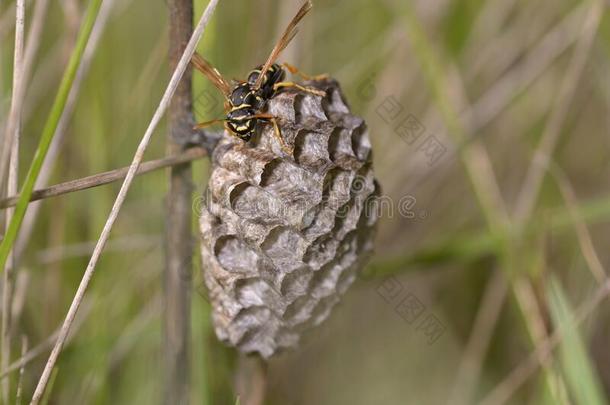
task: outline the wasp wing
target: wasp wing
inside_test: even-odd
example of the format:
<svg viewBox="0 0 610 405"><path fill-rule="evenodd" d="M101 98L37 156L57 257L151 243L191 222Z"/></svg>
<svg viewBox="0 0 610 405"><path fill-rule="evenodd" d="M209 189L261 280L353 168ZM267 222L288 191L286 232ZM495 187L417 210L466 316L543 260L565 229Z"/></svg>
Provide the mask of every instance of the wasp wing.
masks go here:
<svg viewBox="0 0 610 405"><path fill-rule="evenodd" d="M280 54L292 40L298 31L297 29L297 25L312 8L312 4L310 0L307 0L301 7L297 13L290 22L279 40L276 44L263 67L256 82L255 81L254 89L259 89L262 84L262 82L267 71L276 60Z"/></svg>
<svg viewBox="0 0 610 405"><path fill-rule="evenodd" d="M191 61L194 67L198 70L211 81L213 85L217 88L227 97L229 96L231 89L230 85L225 78L221 75L219 71L215 68L206 60L199 54L195 53L192 58Z"/></svg>

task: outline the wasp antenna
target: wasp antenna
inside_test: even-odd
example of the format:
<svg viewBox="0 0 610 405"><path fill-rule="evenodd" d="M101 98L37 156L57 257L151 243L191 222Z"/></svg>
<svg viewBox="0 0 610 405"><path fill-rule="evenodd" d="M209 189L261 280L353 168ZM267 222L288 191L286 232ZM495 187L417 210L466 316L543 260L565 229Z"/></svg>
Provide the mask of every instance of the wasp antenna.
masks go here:
<svg viewBox="0 0 610 405"><path fill-rule="evenodd" d="M192 128L194 129L202 129L206 127L210 126L214 124L227 121L226 117L225 119L215 119L213 120L200 123L199 123Z"/></svg>
<svg viewBox="0 0 610 405"><path fill-rule="evenodd" d="M288 24L283 34L274 47L266 62L260 70L260 74L254 86L254 89L259 89L266 73L273 63L276 61L280 54L287 46L297 33L297 26L299 23L311 9L313 5L311 1L307 0Z"/></svg>

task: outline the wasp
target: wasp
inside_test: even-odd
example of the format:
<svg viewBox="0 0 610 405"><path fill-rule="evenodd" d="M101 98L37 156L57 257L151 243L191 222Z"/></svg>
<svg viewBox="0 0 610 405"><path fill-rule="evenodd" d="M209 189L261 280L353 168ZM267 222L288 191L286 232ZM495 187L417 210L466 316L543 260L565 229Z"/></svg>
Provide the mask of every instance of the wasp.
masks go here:
<svg viewBox="0 0 610 405"><path fill-rule="evenodd" d="M287 63L280 64L276 63L277 58L292 40L298 31L297 26L302 19L312 9L312 3L308 0L302 6L290 22L271 52L265 64L258 66L249 73L246 81L238 81L232 85L224 78L216 68L199 54L195 53L192 59L193 66L208 78L214 86L220 90L225 98L225 106L226 118L199 123L195 128L203 128L216 123L223 122L228 131L243 141L248 142L252 137L259 121L270 122L274 125L274 133L283 149L288 152L292 152L291 148L285 143L277 122L277 118L270 114L263 112L268 101L282 88L295 88L319 96L326 96L325 92L320 90L285 81L286 70L301 77L306 80L325 80L329 75L310 76L301 72L295 67Z"/></svg>

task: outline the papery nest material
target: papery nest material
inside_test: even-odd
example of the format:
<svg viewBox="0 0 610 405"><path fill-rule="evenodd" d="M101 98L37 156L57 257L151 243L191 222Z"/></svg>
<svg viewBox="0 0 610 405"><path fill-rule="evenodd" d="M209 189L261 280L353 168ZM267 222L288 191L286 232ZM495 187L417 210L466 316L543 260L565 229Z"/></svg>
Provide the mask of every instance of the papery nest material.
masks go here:
<svg viewBox="0 0 610 405"><path fill-rule="evenodd" d="M378 216L377 207L378 185L374 178L371 159L371 146L365 121L351 114L336 80L305 82L305 84L327 91L326 98L293 89L282 91L268 102L267 111L277 117L285 143L294 148L290 154L274 136L272 124L261 124L256 137L247 144L227 134L220 142L213 153L213 166L200 219L204 276L213 310L213 322L218 338L245 353L257 352L266 359L284 348L296 346L303 333L322 322L352 283L372 251L374 231Z"/></svg>

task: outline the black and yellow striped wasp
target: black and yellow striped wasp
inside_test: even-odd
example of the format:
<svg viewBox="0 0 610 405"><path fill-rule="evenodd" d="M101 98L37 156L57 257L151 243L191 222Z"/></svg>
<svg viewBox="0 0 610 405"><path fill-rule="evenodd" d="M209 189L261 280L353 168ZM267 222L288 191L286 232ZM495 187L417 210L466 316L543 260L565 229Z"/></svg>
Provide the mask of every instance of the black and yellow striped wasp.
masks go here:
<svg viewBox="0 0 610 405"><path fill-rule="evenodd" d="M291 82L284 81L286 74L285 69L307 80L322 80L328 75L309 76L299 72L297 68L286 63L280 65L275 63L280 54L287 46L297 33L297 25L312 8L312 2L307 0L290 22L269 56L264 65L259 66L250 72L246 81L239 81L232 86L214 67L199 54L195 53L192 59L193 66L206 76L223 94L225 98L225 105L226 117L198 124L195 128L202 128L222 121L229 132L246 142L250 140L260 120L273 123L274 132L283 149L287 151L292 151L286 144L281 134L276 117L263 111L267 103L276 93L280 88L296 88L309 93L325 97L325 92Z"/></svg>

